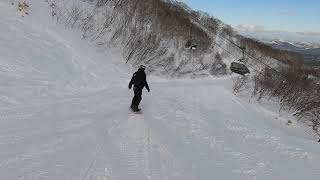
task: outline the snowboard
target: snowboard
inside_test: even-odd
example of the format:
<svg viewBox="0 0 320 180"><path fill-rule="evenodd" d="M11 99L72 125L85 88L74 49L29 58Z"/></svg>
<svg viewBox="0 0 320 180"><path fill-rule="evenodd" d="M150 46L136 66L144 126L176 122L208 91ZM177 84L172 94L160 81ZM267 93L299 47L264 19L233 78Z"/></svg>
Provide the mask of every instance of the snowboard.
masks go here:
<svg viewBox="0 0 320 180"><path fill-rule="evenodd" d="M129 109L135 114L142 114L142 112L140 108L139 111L135 111L131 108Z"/></svg>

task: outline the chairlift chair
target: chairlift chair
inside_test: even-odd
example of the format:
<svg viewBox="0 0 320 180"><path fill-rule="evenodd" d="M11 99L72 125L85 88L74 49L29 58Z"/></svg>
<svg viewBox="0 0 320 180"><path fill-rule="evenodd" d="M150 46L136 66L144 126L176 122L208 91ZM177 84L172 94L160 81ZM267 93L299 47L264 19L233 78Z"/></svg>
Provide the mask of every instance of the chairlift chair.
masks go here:
<svg viewBox="0 0 320 180"><path fill-rule="evenodd" d="M243 75L249 74L250 72L246 65L241 63L236 62L232 62L230 67L231 71L238 74Z"/></svg>
<svg viewBox="0 0 320 180"><path fill-rule="evenodd" d="M230 68L231 71L235 73L239 74L243 76L243 75L250 74L250 70L248 68L245 64L246 63L245 56L245 47L240 47L242 50L242 58L238 60L238 62L235 61L231 63Z"/></svg>
<svg viewBox="0 0 320 180"><path fill-rule="evenodd" d="M196 40L192 39L188 39L190 40L187 40L185 47L186 49L195 50L197 49L197 44Z"/></svg>

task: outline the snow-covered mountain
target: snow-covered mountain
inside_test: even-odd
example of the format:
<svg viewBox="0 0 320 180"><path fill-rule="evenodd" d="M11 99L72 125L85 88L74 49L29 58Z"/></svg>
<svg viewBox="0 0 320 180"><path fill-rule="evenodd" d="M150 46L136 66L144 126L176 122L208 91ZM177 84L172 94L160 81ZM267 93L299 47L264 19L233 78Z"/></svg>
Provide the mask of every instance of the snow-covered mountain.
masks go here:
<svg viewBox="0 0 320 180"><path fill-rule="evenodd" d="M320 48L320 44L315 43L303 42L297 42L293 44L295 45L295 46L306 49L316 49Z"/></svg>
<svg viewBox="0 0 320 180"><path fill-rule="evenodd" d="M320 44L305 42L293 42L281 40L273 40L269 42L265 42L277 47L282 48L282 49L293 50L305 50L318 49L320 48Z"/></svg>
<svg viewBox="0 0 320 180"><path fill-rule="evenodd" d="M60 24L52 16L52 1L29 0L28 5L19 10L18 1L2 0L0 6L0 179L7 180L187 180L209 180L216 179L237 180L260 179L298 179L319 180L320 157L319 146L312 131L296 121L292 115L285 111L278 112L279 104L275 101L248 101L250 95L244 92L236 96L233 91L233 81L238 78L234 75L212 76L200 79L177 79L154 75L148 76L151 93L144 92L141 115L132 114L129 108L132 95L127 86L135 69L126 63L127 57L123 50L114 44L109 45L101 40L97 43L88 38L83 38L83 32ZM162 62L156 57L152 62Z"/></svg>
<svg viewBox="0 0 320 180"><path fill-rule="evenodd" d="M281 40L273 40L271 41L266 41L265 43L269 44L273 47L279 49L280 49L297 52L303 54L306 62L310 64L319 65L320 65L320 44L307 42L293 42Z"/></svg>

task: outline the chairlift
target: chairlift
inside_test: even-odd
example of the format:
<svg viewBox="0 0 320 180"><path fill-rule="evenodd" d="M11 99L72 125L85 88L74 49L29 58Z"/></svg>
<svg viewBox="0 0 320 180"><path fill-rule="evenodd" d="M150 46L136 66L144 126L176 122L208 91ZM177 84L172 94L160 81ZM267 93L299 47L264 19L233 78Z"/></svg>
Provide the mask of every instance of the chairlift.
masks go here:
<svg viewBox="0 0 320 180"><path fill-rule="evenodd" d="M236 62L232 62L230 67L231 71L238 74L243 75L249 74L250 72L246 65L241 63Z"/></svg>
<svg viewBox="0 0 320 180"><path fill-rule="evenodd" d="M196 50L197 48L197 44L196 40L192 38L191 31L191 20L189 23L189 38L186 43L185 48L185 49ZM190 16L189 19L191 19Z"/></svg>
<svg viewBox="0 0 320 180"><path fill-rule="evenodd" d="M187 40L187 41L185 45L185 49L196 50L197 48L197 43L195 39L191 39Z"/></svg>
<svg viewBox="0 0 320 180"><path fill-rule="evenodd" d="M245 56L245 52L246 48L244 47L240 47L242 51L242 58L238 60L238 62L235 61L231 63L230 70L235 73L239 74L243 76L243 75L250 74L250 70L248 68L245 63L246 63Z"/></svg>

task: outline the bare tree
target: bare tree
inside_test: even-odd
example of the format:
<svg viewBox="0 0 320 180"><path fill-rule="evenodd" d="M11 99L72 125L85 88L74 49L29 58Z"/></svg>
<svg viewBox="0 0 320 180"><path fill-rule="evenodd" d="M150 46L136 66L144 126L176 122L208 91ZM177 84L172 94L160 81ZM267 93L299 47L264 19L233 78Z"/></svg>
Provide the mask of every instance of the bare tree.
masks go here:
<svg viewBox="0 0 320 180"><path fill-rule="evenodd" d="M69 9L67 12L67 21L66 21L68 25L70 25L71 28L75 28L75 26L82 18L83 13L83 9L78 5L73 4L69 12Z"/></svg>

